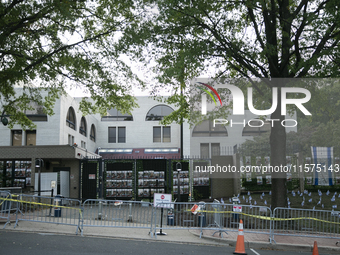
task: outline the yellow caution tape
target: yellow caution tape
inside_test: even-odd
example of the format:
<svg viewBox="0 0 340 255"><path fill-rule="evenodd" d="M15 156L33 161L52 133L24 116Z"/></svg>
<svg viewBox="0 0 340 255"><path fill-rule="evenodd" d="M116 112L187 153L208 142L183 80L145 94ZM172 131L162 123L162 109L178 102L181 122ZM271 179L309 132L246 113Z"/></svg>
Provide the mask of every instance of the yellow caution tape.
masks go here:
<svg viewBox="0 0 340 255"><path fill-rule="evenodd" d="M37 205L51 207L57 207L61 208L72 209L79 210L80 215L82 215L81 213L81 209L77 208L64 206L47 204L36 202L21 200L14 199L4 198L0 197L0 200L3 200L0 205L5 201L7 201L23 203ZM12 197L18 197L21 195L12 195Z"/></svg>
<svg viewBox="0 0 340 255"><path fill-rule="evenodd" d="M340 224L340 222L335 222L324 220L319 219L311 217L307 217L291 218L278 218L263 216L253 215L240 212L228 211L213 211L199 210L196 212L212 213L231 214L235 214L242 215L255 218L266 220L282 221L301 220L313 220L322 222L327 223L336 224ZM191 212L191 210L187 210L185 211Z"/></svg>

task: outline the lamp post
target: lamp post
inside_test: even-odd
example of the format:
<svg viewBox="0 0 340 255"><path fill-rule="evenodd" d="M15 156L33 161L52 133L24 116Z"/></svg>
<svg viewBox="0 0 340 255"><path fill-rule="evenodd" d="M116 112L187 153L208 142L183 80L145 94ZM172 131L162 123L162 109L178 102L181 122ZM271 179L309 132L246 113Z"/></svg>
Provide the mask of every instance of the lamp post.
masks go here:
<svg viewBox="0 0 340 255"><path fill-rule="evenodd" d="M36 159L35 162L35 167L38 168L38 195L40 201L41 191L41 168L43 167L44 161L41 159Z"/></svg>
<svg viewBox="0 0 340 255"><path fill-rule="evenodd" d="M180 171L182 170L182 166L180 162L178 162L177 161L176 166L178 181L178 202L180 202Z"/></svg>

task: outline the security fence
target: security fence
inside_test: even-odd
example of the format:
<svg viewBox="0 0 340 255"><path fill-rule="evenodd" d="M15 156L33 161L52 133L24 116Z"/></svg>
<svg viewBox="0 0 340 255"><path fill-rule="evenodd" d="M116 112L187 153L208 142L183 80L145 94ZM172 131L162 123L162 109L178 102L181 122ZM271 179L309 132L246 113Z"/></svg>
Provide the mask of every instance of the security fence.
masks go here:
<svg viewBox="0 0 340 255"><path fill-rule="evenodd" d="M10 198L2 199L6 202L10 202L12 206L15 205L15 216L16 220L14 228L17 226L19 221L29 221L45 223L59 224L77 226L76 234L78 230L82 231L80 224L80 220L82 217L82 206L79 200L64 198L58 196L54 197L37 196L33 195L19 194L12 194Z"/></svg>
<svg viewBox="0 0 340 255"><path fill-rule="evenodd" d="M0 218L6 221L4 228L10 222L10 218L14 216L16 220L15 228L19 221L30 221L44 223L69 225L77 227L76 234L80 231L82 236L84 227L140 228L149 230L150 235L156 238L165 229L195 229L200 231L200 236L207 230L214 236L218 233L221 237L229 232L237 232L242 218L245 233L267 234L270 242L275 242L275 236L279 235L296 236L305 236L319 238L340 238L340 212L336 211L283 208L277 208L273 211L268 207L262 206L240 205L224 204L216 200L212 203L177 202L152 204L147 202L133 201L88 199L83 204L78 200L57 197L47 197L21 194L15 195L5 191L0 191Z"/></svg>
<svg viewBox="0 0 340 255"><path fill-rule="evenodd" d="M271 222L272 216L270 208L261 206L243 206L227 204L222 204L216 201L213 203L161 203L157 204L154 209L154 216L153 233L157 238L157 233L162 234L163 229L200 229L200 236L202 236L204 230L213 230L213 237L217 232L221 237L224 233L233 232L237 232L239 227L239 223L242 218L245 232L252 233L267 234L271 237L271 232L272 226ZM161 232L157 232L158 229Z"/></svg>
<svg viewBox="0 0 340 255"><path fill-rule="evenodd" d="M305 236L309 237L322 238L340 238L340 211L314 210L303 209L285 208L275 208L273 212L273 235Z"/></svg>
<svg viewBox="0 0 340 255"><path fill-rule="evenodd" d="M10 223L10 219L12 206L11 199L12 198L10 193L7 191L0 191L0 219L5 219L6 221L3 228L5 228L8 223Z"/></svg>
<svg viewBox="0 0 340 255"><path fill-rule="evenodd" d="M131 228L142 228L151 229L152 217L152 204L147 202L133 201L108 200L87 199L83 204L83 210L82 227L108 227Z"/></svg>

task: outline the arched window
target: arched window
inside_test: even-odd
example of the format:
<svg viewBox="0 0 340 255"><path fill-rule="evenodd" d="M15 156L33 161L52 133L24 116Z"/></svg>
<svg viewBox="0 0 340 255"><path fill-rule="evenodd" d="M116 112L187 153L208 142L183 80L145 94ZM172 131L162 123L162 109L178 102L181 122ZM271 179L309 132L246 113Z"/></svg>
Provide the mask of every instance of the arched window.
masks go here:
<svg viewBox="0 0 340 255"><path fill-rule="evenodd" d="M271 128L271 125L269 121L266 121L258 119L255 119L248 121L247 125L243 128L242 136L259 136L264 133L269 132L270 132Z"/></svg>
<svg viewBox="0 0 340 255"><path fill-rule="evenodd" d="M133 116L131 114L125 113L127 114L122 114L121 112L116 109L111 109L107 111L106 116L102 116L101 121L133 121Z"/></svg>
<svg viewBox="0 0 340 255"><path fill-rule="evenodd" d="M193 130L192 135L194 137L213 137L228 136L228 133L226 127L223 125L215 125L215 127L213 126L213 122L208 120L205 120L201 123L196 125Z"/></svg>
<svg viewBox="0 0 340 255"><path fill-rule="evenodd" d="M75 125L76 121L75 112L73 108L74 107L69 107L67 114L66 123L66 125L75 130L76 130L76 123Z"/></svg>
<svg viewBox="0 0 340 255"><path fill-rule="evenodd" d="M94 141L95 143L96 139L96 132L94 124L91 125L90 136L90 140Z"/></svg>
<svg viewBox="0 0 340 255"><path fill-rule="evenodd" d="M87 126L85 117L82 117L81 120L79 130L80 134L84 135L86 138L87 134Z"/></svg>
<svg viewBox="0 0 340 255"><path fill-rule="evenodd" d="M163 119L163 117L164 117L172 113L174 110L170 107L166 105L157 105L150 109L146 116L146 121L159 121Z"/></svg>

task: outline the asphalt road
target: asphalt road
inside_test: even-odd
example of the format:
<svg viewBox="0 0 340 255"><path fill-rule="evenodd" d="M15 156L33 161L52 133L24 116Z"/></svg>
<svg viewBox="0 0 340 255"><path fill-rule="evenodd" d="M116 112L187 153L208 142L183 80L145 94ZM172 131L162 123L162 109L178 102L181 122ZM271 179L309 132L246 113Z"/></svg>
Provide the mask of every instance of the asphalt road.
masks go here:
<svg viewBox="0 0 340 255"><path fill-rule="evenodd" d="M168 255L173 254L180 255L184 254L203 255L220 255L233 254L235 248L222 246L198 245L193 245L178 243L173 243L157 241L144 241L116 239L62 235L31 233L25 233L23 232L0 230L0 254L23 255L66 255L70 254L74 255L99 254L116 254L151 255L155 254ZM248 255L309 255L312 253L300 253L288 251L258 250L246 250Z"/></svg>

